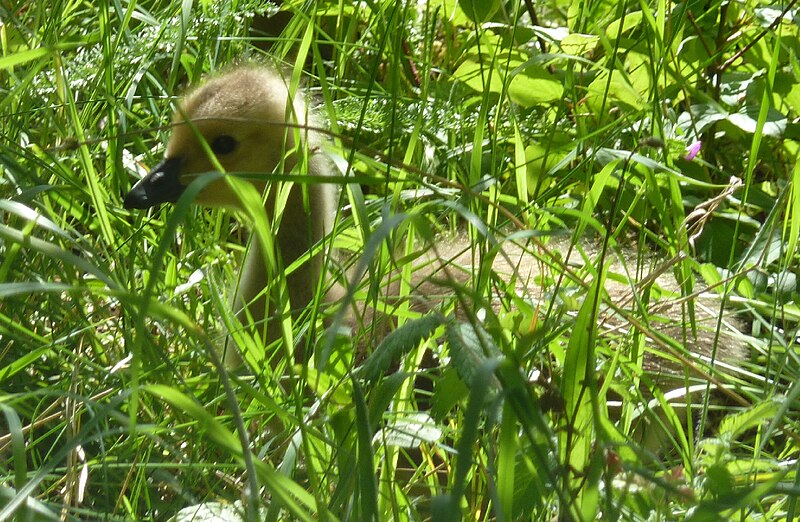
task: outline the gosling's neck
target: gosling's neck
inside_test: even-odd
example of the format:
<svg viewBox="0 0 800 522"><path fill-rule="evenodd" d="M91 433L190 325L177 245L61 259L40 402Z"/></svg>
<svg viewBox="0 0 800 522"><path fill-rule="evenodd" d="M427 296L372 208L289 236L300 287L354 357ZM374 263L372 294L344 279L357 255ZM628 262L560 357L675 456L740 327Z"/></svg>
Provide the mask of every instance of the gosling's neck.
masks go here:
<svg viewBox="0 0 800 522"><path fill-rule="evenodd" d="M302 185L296 183L292 188L282 212L275 240L279 261L278 270L286 270L298 260L303 257L330 232L335 215L336 189L334 185L323 183L307 183L308 200L306 204ZM253 324L255 332L268 344L280 338L282 313L275 299L278 295L273 290L278 283L280 274L275 274L268 270L261 239L256 235L262 232L256 229L244 261L238 287L234 297L234 309L240 322L244 325ZM311 302L318 287L323 266L324 248L309 260L304 261L285 277L291 315L296 318ZM329 174L330 168L327 159L317 154L309 158L309 174L317 176ZM268 216L274 215L274 206L269 200L265 207ZM236 366L237 361L231 359L229 349L228 366Z"/></svg>

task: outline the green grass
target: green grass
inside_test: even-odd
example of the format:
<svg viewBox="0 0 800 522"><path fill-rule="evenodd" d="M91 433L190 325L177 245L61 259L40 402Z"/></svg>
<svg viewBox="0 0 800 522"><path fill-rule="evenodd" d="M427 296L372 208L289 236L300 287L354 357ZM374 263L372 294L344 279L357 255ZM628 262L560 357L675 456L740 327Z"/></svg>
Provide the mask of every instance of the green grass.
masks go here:
<svg viewBox="0 0 800 522"><path fill-rule="evenodd" d="M535 5L541 29L533 29L528 3L284 4L287 24L267 33L269 8L257 2L15 2L0 6L0 503L0 519L167 519L188 505L243 500L273 519L366 520L529 520L791 518L797 514L798 321L797 252L800 200L797 194L798 30L762 4L573 3L559 0ZM273 62L309 91L331 134L330 150L354 181L342 188L342 212L332 241L368 275L353 297L381 306L380 282L417 272L410 262L422 251L445 252L452 236L466 237L476 264L471 279L453 285L437 314L422 315L406 303L388 308L397 333L369 322L351 335L330 336L337 310L317 303L283 332L305 346L309 365L263 365L228 376L213 354L236 324L227 305L248 235L238 216L181 205L141 213L123 210L121 195L161 157L176 96L205 74L244 59ZM741 319L748 355L732 370L691 357L692 324L704 302L689 298L665 327L648 307L663 294L690 296L709 285ZM617 313L628 327L611 333L599 327L609 304L597 281L642 281L657 268L684 282L680 288L645 287ZM524 247L543 269L528 295L519 296L516 282L490 269L499 243ZM232 337L239 348L258 357L288 353L285 345L269 346L245 331ZM583 267L563 267L567 246L605 255ZM691 415L672 395L691 386L727 389L691 395ZM693 368L670 380L652 370L656 367ZM686 148L702 140L699 156L687 161ZM733 175L742 184L721 198Z"/></svg>

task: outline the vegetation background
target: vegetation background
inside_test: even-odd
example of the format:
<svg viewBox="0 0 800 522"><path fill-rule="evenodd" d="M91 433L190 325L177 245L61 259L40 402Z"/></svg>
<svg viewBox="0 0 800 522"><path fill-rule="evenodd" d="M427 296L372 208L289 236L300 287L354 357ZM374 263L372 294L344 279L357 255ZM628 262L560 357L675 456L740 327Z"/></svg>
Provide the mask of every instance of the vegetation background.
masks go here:
<svg viewBox="0 0 800 522"><path fill-rule="evenodd" d="M591 520L602 518L633 520L792 520L798 513L800 354L797 349L797 244L800 216L797 167L800 62L796 2L723 1L645 2L592 0L369 2L149 1L2 1L0 10L0 520L165 520L188 506L263 502L262 517L305 520ZM245 244L246 230L227 212L166 208L143 214L122 209L121 196L162 154L176 95L208 73L243 60L270 61L285 71L293 86L305 85L331 133L331 155L353 180L345 189L337 245L368 262L370 278L379 281L437 236L469 236L482 276L453 292L476 301L500 289L505 306L480 322L444 323L440 315L417 316L401 307L394 311L400 330L364 358L353 356L361 334L321 345L323 325L313 312L293 326L315 354L308 366L286 367L283 385L271 371L227 378L211 364L208 352L222 340L227 296ZM642 279L662 261L680 279L685 297L708 285L739 318L748 357L729 367L693 356L687 337L696 311L689 305L675 322L685 333L655 344L646 305L626 315L634 327L615 334L598 332L600 296L589 283L605 272L602 259L566 283L547 251L560 255L558 236L579 249L586 236L609 252L629 250L630 273L607 277ZM498 242L517 241L551 269L538 282L552 297L538 304L515 295L513 286L488 270ZM644 366L645 350L687 369L668 385ZM685 391L727 388L724 398ZM268 353L257 339L244 339L250 350Z"/></svg>

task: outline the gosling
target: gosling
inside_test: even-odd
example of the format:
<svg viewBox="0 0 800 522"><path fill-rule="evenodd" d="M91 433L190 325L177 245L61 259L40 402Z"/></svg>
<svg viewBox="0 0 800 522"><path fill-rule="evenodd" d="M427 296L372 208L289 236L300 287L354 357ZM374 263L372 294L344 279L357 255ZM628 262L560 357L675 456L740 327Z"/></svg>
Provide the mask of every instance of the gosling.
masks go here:
<svg viewBox="0 0 800 522"><path fill-rule="evenodd" d="M307 184L307 204L302 184L282 185L289 191L281 193L281 183L269 183L271 175L290 172L301 164L308 175L327 176L331 171L328 161L321 152L322 138L309 128L314 124L308 116L305 98L299 93L291 94L283 78L272 69L262 66L243 66L211 78L187 95L173 116L172 131L163 160L132 188L124 198L125 209L143 209L178 200L192 181L202 174L219 170L216 161L226 172L257 174L257 178L249 180L261 194L267 191L264 208L269 219L276 216L276 201L285 197L275 239L283 267L288 267L305 255L330 232L335 215L336 185L316 182ZM261 325L268 343L280 337L280 316L263 293L269 278L261 239L255 236L244 260L240 279L233 300L233 308L240 322ZM292 310L301 310L312 300L321 272L323 256L317 255L286 276L289 302ZM239 198L226 180L220 178L209 183L195 198L194 203L207 206L245 210ZM227 367L238 366L240 356L228 347L225 356Z"/></svg>
<svg viewBox="0 0 800 522"><path fill-rule="evenodd" d="M262 193L266 190L265 209L267 216L275 216L278 190L270 180L271 174L288 172L302 165L310 176L330 176L330 164L321 152L322 138L311 130L314 121L307 116L306 101L300 93L291 95L283 78L272 69L261 66L244 66L212 78L186 96L173 118L173 128L164 159L124 197L126 209L145 209L168 202L176 202L191 182L201 174L219 170L207 150L211 152L225 172L258 174L249 180ZM303 257L331 231L337 199L336 184L315 182L290 186L276 235L277 247L285 268ZM242 273L233 301L233 308L241 324L264 325L268 343L279 337L281 317L263 294L269 277L261 241L254 240L243 263ZM470 263L463 254L469 243L457 241L440 251L441 259L422 258L428 266L415 272L411 287L416 288L417 311L422 312L435 308L444 288L430 281L439 271L454 264L467 267L464 271L444 270L461 284L469 280ZM286 277L291 310L302 310L312 301L322 273L322 255L316 255ZM507 256L498 256L492 268L524 285L518 290L528 294L533 289L526 284L537 279L539 262L531 255L513 247ZM239 198L224 179L217 179L206 186L193 201L198 204L243 210ZM605 287L612 302L620 302L630 297L631 287L610 282ZM346 322L351 327L369 323L375 312L364 305L356 310L357 317L349 317ZM729 337L721 358L735 360L743 358L742 345ZM235 368L242 360L229 348L226 352L226 366ZM714 344L713 340L704 339L694 347L705 356ZM342 294L341 287L333 286L325 299L337 301ZM386 283L381 289L391 297L398 285ZM674 281L664 281L658 283L670 289L678 288ZM613 272L626 273L625 267L615 266ZM712 319L713 315L705 314L704 320ZM309 198L304 198L304 185Z"/></svg>

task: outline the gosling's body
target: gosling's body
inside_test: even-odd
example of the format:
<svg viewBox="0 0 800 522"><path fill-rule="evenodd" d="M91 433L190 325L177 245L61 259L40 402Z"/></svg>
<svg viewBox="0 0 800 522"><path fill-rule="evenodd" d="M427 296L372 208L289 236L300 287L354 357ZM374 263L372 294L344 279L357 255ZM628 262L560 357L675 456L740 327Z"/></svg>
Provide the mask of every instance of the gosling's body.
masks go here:
<svg viewBox="0 0 800 522"><path fill-rule="evenodd" d="M691 298L681 298L681 286L675 279L672 264L660 265L653 259L637 260L633 247L628 245L608 252L604 265L607 275L598 305L597 334L618 340L611 343L618 349L631 349L617 344L639 328L648 340L648 345L673 356L666 360L646 352L643 363L645 370L662 376L657 380L664 382L670 377L685 375L685 368L680 359L693 362L704 373L710 363L737 362L747 358L740 323L728 310L719 325L720 299L718 295L699 286ZM570 239L552 238L543 249L531 244L524 248L510 241L504 243L492 261L491 271L501 282L496 296L470 296L456 304L454 312L458 320L471 321L486 308L501 317L516 310L509 299L511 293L527 302L536 311L529 324L521 325L518 334L530 333L544 323L553 328L570 320L565 316L556 324L547 323L551 315L575 315L593 282L591 274L599 269L600 246L598 241L582 241L575 246ZM410 280L405 282L411 307L415 312L424 313L453 301L453 288L469 288L477 277L479 256L465 237L458 236L448 239L438 238L436 248L427 250L415 261ZM354 311L368 319L355 322L366 324L375 323L381 330L378 337L386 335L392 327L365 305ZM401 284L396 278L392 283L384 282L380 299L391 304L396 302ZM657 340L658 335L672 339L685 348L686 352L675 351L663 340ZM647 287L656 288L659 298L645 298ZM692 301L695 309L690 321L687 301ZM635 274L642 271L647 273L635 280ZM563 304L565 300L574 302L571 306ZM548 285L547 281L556 281L556 285Z"/></svg>

